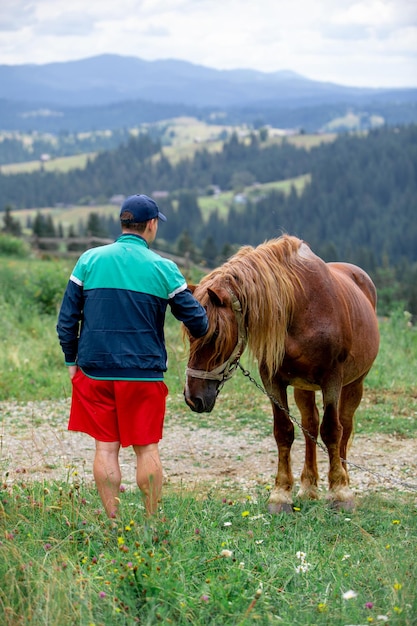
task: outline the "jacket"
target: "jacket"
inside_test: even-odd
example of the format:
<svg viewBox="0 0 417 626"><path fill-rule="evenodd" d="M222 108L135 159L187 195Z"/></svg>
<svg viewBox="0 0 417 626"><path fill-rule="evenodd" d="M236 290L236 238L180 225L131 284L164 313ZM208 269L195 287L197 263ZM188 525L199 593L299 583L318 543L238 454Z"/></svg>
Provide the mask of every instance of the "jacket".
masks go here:
<svg viewBox="0 0 417 626"><path fill-rule="evenodd" d="M194 337L201 337L207 332L208 322L205 310L194 297L188 288L185 280L175 263L151 251L146 241L137 234L121 234L114 243L85 251L78 260L71 275L64 295L57 322L57 332L67 365L77 364L87 376L103 379L136 380L162 380L167 367L167 357L164 335L164 325L166 309L169 303L173 315L185 325Z"/></svg>

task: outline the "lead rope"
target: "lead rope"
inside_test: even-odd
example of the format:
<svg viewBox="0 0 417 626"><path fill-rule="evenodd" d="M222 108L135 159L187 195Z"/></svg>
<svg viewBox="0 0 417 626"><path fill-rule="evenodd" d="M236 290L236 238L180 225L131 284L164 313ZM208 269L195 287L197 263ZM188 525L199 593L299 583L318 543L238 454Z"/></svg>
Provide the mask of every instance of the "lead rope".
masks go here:
<svg viewBox="0 0 417 626"><path fill-rule="evenodd" d="M238 360L237 365L244 375L252 383L280 409L286 413L292 422L298 426L302 431L308 437L327 455L327 450L324 445L320 442L292 415L289 410L282 406L279 401L254 379L250 372L241 365L240 360ZM354 463L345 459L341 458L341 461L352 467L363 471L376 477L402 486L414 491L417 491L417 485L399 480L369 469L363 466Z"/></svg>

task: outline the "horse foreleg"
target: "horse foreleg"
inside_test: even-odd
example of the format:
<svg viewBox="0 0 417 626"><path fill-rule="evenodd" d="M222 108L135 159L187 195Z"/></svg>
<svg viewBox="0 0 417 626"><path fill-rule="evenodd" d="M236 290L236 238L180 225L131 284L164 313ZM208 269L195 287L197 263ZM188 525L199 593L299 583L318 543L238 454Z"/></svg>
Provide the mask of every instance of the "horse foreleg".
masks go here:
<svg viewBox="0 0 417 626"><path fill-rule="evenodd" d="M319 415L315 400L315 392L306 390L294 389L294 397L302 417L302 422L303 432L305 439L305 457L304 466L301 475L301 482L298 496L310 499L319 499L318 484L319 477L317 466L317 454L316 441L318 436L319 426Z"/></svg>
<svg viewBox="0 0 417 626"><path fill-rule="evenodd" d="M275 481L275 485L270 495L268 508L271 513L292 512L292 490L294 482L291 466L291 449L294 439L294 427L288 415L288 408L286 390L284 387L277 395L275 390L270 391L279 402L280 406L272 402L274 421L274 435L278 450L278 467Z"/></svg>
<svg viewBox="0 0 417 626"><path fill-rule="evenodd" d="M361 401L363 393L363 378L342 388L341 395L339 413L339 417L343 430L340 446L340 453L343 466L348 474L348 470L346 462L349 446L353 436L354 416L355 412Z"/></svg>
<svg viewBox="0 0 417 626"><path fill-rule="evenodd" d="M328 451L329 461L329 471L328 475L329 485L329 493L328 498L337 508L350 509L353 507L353 494L349 487L349 480L348 475L341 461L340 447L343 433L343 429L339 419L339 407L340 385L334 384L323 389L324 413L320 431L321 437Z"/></svg>

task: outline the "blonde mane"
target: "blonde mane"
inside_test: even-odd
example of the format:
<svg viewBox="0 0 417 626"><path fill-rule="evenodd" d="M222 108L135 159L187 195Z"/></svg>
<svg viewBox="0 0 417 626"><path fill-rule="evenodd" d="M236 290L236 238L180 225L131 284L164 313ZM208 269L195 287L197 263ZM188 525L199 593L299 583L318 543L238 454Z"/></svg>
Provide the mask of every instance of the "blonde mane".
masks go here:
<svg viewBox="0 0 417 626"><path fill-rule="evenodd" d="M206 307L209 320L209 331L205 338L196 341L192 347L193 352L212 338L214 333L218 332L215 349L217 357L224 357L226 350L230 350L227 328L227 317L221 307L214 306L211 302L207 290L223 287L229 288L239 299L248 334L248 347L253 356L265 367L270 378L281 364L285 353L284 342L295 304L295 284L301 285L299 276L304 260L299 254L299 248L303 242L296 237L285 235L264 243L255 248L251 246L244 246L224 264L204 277L196 288L194 295Z"/></svg>

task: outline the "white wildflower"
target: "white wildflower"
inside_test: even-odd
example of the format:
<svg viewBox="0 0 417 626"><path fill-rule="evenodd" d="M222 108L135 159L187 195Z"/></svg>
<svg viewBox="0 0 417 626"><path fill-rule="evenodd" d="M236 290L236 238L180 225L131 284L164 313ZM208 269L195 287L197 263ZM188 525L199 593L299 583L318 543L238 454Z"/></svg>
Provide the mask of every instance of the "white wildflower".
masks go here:
<svg viewBox="0 0 417 626"><path fill-rule="evenodd" d="M225 549L221 551L220 556L227 558L231 558L233 555L233 551Z"/></svg>
<svg viewBox="0 0 417 626"><path fill-rule="evenodd" d="M302 563L302 564L296 567L295 569L296 573L303 573L307 572L310 566L310 564L308 563Z"/></svg>
<svg viewBox="0 0 417 626"><path fill-rule="evenodd" d="M306 553L299 551L296 553L296 557L301 561L299 565L295 568L296 573L303 573L307 572L310 568L311 564L306 561Z"/></svg>
<svg viewBox="0 0 417 626"><path fill-rule="evenodd" d="M311 567L311 563L307 563L306 558L306 553L299 550L295 555L301 562L295 569L296 573L298 574L307 572L310 568Z"/></svg>
<svg viewBox="0 0 417 626"><path fill-rule="evenodd" d="M349 590L342 594L342 596L344 600L348 600L356 598L358 594L353 590Z"/></svg>

